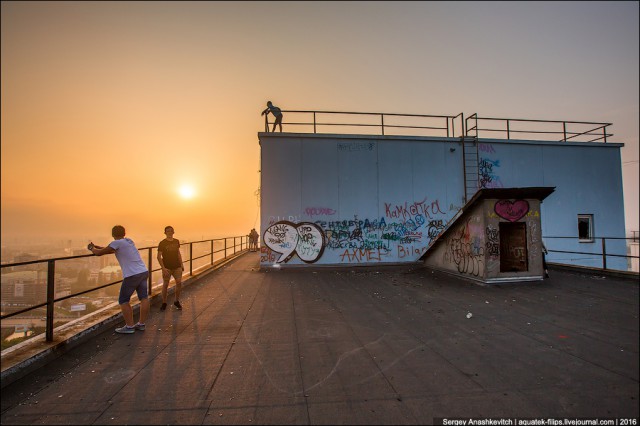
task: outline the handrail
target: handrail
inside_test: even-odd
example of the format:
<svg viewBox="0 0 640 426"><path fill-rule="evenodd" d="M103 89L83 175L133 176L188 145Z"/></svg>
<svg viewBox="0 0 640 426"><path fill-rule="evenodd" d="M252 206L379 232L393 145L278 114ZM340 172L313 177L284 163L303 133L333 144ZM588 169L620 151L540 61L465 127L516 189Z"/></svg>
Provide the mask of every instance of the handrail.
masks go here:
<svg viewBox="0 0 640 426"><path fill-rule="evenodd" d="M640 255L626 255L607 253L606 242L608 240L617 240L634 241L634 238L622 237L594 237L588 242L579 240L579 237L573 236L543 236L543 239L567 239L576 240L582 244L594 244L596 240L601 240L601 245L600 243L601 250L596 252L590 252L566 250L548 249L548 252L558 253L577 254L593 256L601 256L601 265L602 265L600 269L605 270L611 270L607 266L607 257L613 257L631 259L640 259Z"/></svg>
<svg viewBox="0 0 640 426"><path fill-rule="evenodd" d="M380 135L401 135L400 129L406 130L410 129L424 131L422 136L471 137L479 137L481 132L495 132L505 134L507 140L511 140L513 134L545 135L552 137L562 134L562 139L552 139L562 142L574 141L579 142L594 142L601 141L607 144L607 138L614 135L607 130L613 123L606 123L583 121L553 120L481 117L476 112L465 118L463 112L455 115L409 114L373 112L337 111L318 110L282 110L284 119L288 119L289 115L293 115L294 120L283 121L281 125L309 127L309 133L318 134L321 127L364 128L378 128ZM379 117L379 122L348 121L342 122L329 121L321 115L341 115L365 117ZM503 122L505 126L497 128L480 127L479 122ZM403 117L415 120L407 124L390 122L390 119ZM520 129L512 128L516 124L528 123L532 125L528 128ZM551 126L541 130L533 128L533 123ZM265 117L265 132L269 132L270 122L267 114ZM306 114L311 116L308 118L295 118ZM418 123L419 120L431 120L427 123ZM586 140L576 140L580 137L587 137ZM586 130L578 127L589 126ZM455 123L460 117L460 124Z"/></svg>
<svg viewBox="0 0 640 426"><path fill-rule="evenodd" d="M380 135L390 135L389 129L416 129L428 131L434 130L444 134L447 137L456 137L456 131L455 120L461 116L457 137L464 136L464 117L462 113L455 115L440 115L408 114L369 112L337 111L313 110L282 110L283 116L283 120L287 118L289 113L297 117L302 114L312 114L308 121L283 121L281 125L313 127L309 133L319 133L318 128L322 126L363 127L380 128ZM369 116L380 117L379 123L346 122L342 123L320 121L318 116L323 114L332 115ZM439 125L435 124L429 125L412 125L415 123L403 124L391 124L389 121L385 122L385 117L406 117L417 120L426 119L440 120L444 119L444 124L441 120ZM270 123L267 115L265 115L265 132L269 132L269 127ZM428 136L435 136L430 132L426 132Z"/></svg>
<svg viewBox="0 0 640 426"><path fill-rule="evenodd" d="M508 118L480 117L475 113L465 119L465 135L479 137L480 131L489 132L497 132L506 134L506 139L510 141L512 133L529 134L564 135L558 142L566 142L580 136L598 136L598 137L580 142L592 142L601 141L607 144L607 138L613 136L613 133L608 133L608 127L613 123L605 123L581 121L553 120L520 119ZM552 126L544 130L536 130L532 128L524 130L511 129L511 124L514 123L537 123L550 124ZM504 128L481 128L477 122L482 120L489 121L493 121L504 122ZM567 125L576 126L597 126L595 127L590 127L586 130L582 131L575 130L571 131L567 129ZM562 129L555 129L553 125L562 124ZM468 122L473 119L471 127Z"/></svg>
<svg viewBox="0 0 640 426"><path fill-rule="evenodd" d="M53 336L54 304L65 300L121 283L122 279L68 295L56 298L55 295L55 263L59 261L81 258L96 257L92 254L78 255L35 260L20 262L0 264L0 269L35 264L47 263L47 301L43 303L38 304L0 316L0 320L2 320L40 308L46 307L47 311L46 316L46 341L49 342L53 341ZM183 264L189 262L189 275L193 277L193 261L209 256L212 258L208 269L214 265L214 254L224 252L223 260L229 257L227 252L233 248L233 252L229 255L236 255L236 247L240 247L240 252L247 249L249 240L248 236L237 236L233 237L228 237L187 242L182 245L189 245L189 259L183 261ZM148 285L148 293L151 298L153 286L153 272L161 271L161 268L153 269L152 250L159 246L150 246L137 249L140 253L148 249L148 268L149 272ZM211 242L211 251L196 257L193 256L193 244L205 243ZM224 247L214 251L214 241L224 241ZM227 246L227 240L233 239L233 245Z"/></svg>

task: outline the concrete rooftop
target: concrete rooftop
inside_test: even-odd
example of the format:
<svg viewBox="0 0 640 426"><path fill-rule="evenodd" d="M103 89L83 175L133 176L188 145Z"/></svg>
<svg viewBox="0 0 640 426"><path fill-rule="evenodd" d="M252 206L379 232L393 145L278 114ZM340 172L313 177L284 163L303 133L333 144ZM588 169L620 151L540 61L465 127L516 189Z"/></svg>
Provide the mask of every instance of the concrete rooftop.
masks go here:
<svg viewBox="0 0 640 426"><path fill-rule="evenodd" d="M54 360L2 388L1 424L429 424L442 417L562 417L638 418L639 370L639 288L637 279L617 278L595 273L554 270L545 282L484 286L416 265L352 268L299 268L259 270L259 253L247 253L184 288L181 312L172 307L161 313L156 298L145 330L131 335L115 334L112 324Z"/></svg>

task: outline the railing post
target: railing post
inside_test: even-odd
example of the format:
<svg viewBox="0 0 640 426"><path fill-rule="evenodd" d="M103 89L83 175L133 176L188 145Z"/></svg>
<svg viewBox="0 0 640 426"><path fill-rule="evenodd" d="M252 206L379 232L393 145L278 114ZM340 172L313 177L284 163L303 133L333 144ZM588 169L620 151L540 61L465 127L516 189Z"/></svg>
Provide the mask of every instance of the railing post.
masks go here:
<svg viewBox="0 0 640 426"><path fill-rule="evenodd" d="M313 115L313 121L314 135L316 132L316 113L314 110Z"/></svg>
<svg viewBox="0 0 640 426"><path fill-rule="evenodd" d="M506 120L507 134L507 139L510 140L510 123L509 119Z"/></svg>
<svg viewBox="0 0 640 426"><path fill-rule="evenodd" d="M47 303L46 326L46 342L53 342L53 325L54 313L55 283L55 260L48 261L47 284Z"/></svg>
<svg viewBox="0 0 640 426"><path fill-rule="evenodd" d="M603 236L602 241L602 260L603 270L605 270L607 269L606 252L606 246L605 239Z"/></svg>
<svg viewBox="0 0 640 426"><path fill-rule="evenodd" d="M224 240L224 257L226 260L227 256L227 237L225 237Z"/></svg>
<svg viewBox="0 0 640 426"><path fill-rule="evenodd" d="M603 126L603 133L604 143L607 143L607 139L606 126Z"/></svg>
<svg viewBox="0 0 640 426"><path fill-rule="evenodd" d="M381 127L382 135L384 135L384 114L381 114Z"/></svg>
<svg viewBox="0 0 640 426"><path fill-rule="evenodd" d="M153 248L149 246L148 259L148 267L149 271L148 282L148 296L151 297L152 293L152 270L153 272L152 263L152 252Z"/></svg>
<svg viewBox="0 0 640 426"><path fill-rule="evenodd" d="M478 117L476 112L475 117L475 126L476 138L480 137L479 136L478 121Z"/></svg>
<svg viewBox="0 0 640 426"><path fill-rule="evenodd" d="M189 243L190 249L190 276L194 275L193 274L193 242L191 242Z"/></svg>
<svg viewBox="0 0 640 426"><path fill-rule="evenodd" d="M212 238L211 243L211 265L213 265L214 261L214 241Z"/></svg>
<svg viewBox="0 0 640 426"><path fill-rule="evenodd" d="M234 241L233 246L233 254L237 253L236 252L236 237L233 237Z"/></svg>
<svg viewBox="0 0 640 426"><path fill-rule="evenodd" d="M563 121L563 131L564 139L563 139L565 143L567 141L566 128L566 122Z"/></svg>
<svg viewBox="0 0 640 426"><path fill-rule="evenodd" d="M446 125L447 137L449 137L449 117L446 117ZM453 128L453 117L452 119L452 130ZM454 135L453 135L455 138L455 131L453 130Z"/></svg>

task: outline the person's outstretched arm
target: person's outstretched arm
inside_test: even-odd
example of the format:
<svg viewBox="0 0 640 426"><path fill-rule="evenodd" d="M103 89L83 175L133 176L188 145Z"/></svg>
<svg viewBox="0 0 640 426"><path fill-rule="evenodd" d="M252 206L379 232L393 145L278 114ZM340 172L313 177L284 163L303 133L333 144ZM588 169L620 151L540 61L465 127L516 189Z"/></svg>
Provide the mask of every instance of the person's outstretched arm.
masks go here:
<svg viewBox="0 0 640 426"><path fill-rule="evenodd" d="M110 246L104 247L98 246L94 246L91 250L93 254L97 256L101 256L106 254L115 253L115 250Z"/></svg>

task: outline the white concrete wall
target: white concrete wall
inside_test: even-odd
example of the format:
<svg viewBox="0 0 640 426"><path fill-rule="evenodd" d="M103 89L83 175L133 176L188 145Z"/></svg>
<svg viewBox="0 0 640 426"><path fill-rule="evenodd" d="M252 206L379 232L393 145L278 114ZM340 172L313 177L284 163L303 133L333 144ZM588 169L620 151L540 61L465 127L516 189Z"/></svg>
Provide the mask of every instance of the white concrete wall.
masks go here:
<svg viewBox="0 0 640 426"><path fill-rule="evenodd" d="M481 140L479 144L479 155L481 166L481 178L487 187L508 187L543 186L556 187L556 191L543 201L541 208L543 234L547 249L591 253L602 253L602 243L600 239L590 243L578 243L577 214L592 214L594 218L594 233L596 237L625 237L624 208L620 151L621 144L609 143L581 143ZM588 255L561 253L550 253L546 261L602 268L602 257L598 255ZM607 240L606 253L624 255L626 251L625 240ZM607 268L626 270L627 260L623 258L608 257ZM574 237L570 238L553 238L549 237Z"/></svg>
<svg viewBox="0 0 640 426"><path fill-rule="evenodd" d="M309 263L330 265L414 262L421 256L431 239L463 204L462 144L457 139L334 135L326 138L316 135L260 134L262 153L261 214L262 264L281 263L291 265ZM324 235L326 247L321 251L318 247L320 234Z"/></svg>
<svg viewBox="0 0 640 426"><path fill-rule="evenodd" d="M261 153L261 265L352 265L417 261L431 240L455 214L464 202L462 147L458 139L390 136L325 135L282 133L260 133ZM621 144L486 140L478 144L482 181L486 187L515 187L554 186L557 190L541 204L542 235L577 237L577 214L594 214L595 236L625 236L620 153ZM594 252L601 251L601 242L579 244L576 239L544 239L548 249ZM600 267L600 257L550 253L548 261ZM626 254L625 243L607 240L607 253ZM608 266L626 270L626 258L608 258Z"/></svg>

